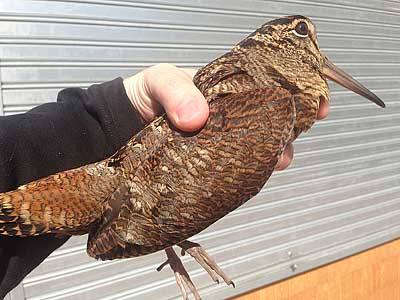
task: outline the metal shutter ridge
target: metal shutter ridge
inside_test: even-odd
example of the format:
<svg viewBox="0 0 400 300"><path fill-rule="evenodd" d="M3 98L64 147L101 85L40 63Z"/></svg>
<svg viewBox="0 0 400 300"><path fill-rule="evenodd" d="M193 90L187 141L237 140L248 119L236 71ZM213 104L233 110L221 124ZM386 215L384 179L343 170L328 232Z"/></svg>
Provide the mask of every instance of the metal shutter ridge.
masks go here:
<svg viewBox="0 0 400 300"><path fill-rule="evenodd" d="M184 67L200 67L225 51L255 28L269 20L283 15L302 14L312 17L318 28L320 45L331 59L379 95L387 104L385 111L354 94L332 84L331 112L328 119L319 123L295 143L296 151L294 165L284 172L275 173L263 191L255 198L194 238L204 246L236 283L236 289L213 283L194 260L185 255L183 260L204 299L219 299L238 294L299 273L399 237L400 231L400 1L369 0L365 1L350 0L298 1L205 0L199 1L181 0L125 1L121 0L49 1L1 0L0 5L0 113L7 115L23 112L44 102L55 101L58 90L72 86L86 87L91 84L130 75L145 67L161 62L168 62ZM65 246L55 252L33 272L8 296L9 300L102 299L180 299L172 272L167 268L159 273L154 270L166 258L162 252L134 259L97 262L85 254L86 236L71 239Z"/></svg>

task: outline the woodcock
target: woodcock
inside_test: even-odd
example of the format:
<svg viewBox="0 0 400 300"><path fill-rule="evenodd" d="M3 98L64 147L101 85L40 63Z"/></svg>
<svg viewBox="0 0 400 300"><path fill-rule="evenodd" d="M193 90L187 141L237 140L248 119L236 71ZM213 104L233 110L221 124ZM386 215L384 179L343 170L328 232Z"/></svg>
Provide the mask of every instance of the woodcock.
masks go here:
<svg viewBox="0 0 400 300"><path fill-rule="evenodd" d="M188 297L187 291L192 291L196 299L200 297L172 246L177 245L194 257L207 271L216 283L220 275L228 285L233 283L200 246L187 240L238 207L257 194L269 178L285 146L311 127L315 123L320 100L329 100L328 78L384 107L384 103L378 97L331 63L320 50L317 40L315 26L308 18L301 16L291 16L268 22L251 34L231 50L199 70L194 78L194 82L209 102L210 116L205 126L195 134L185 133L174 128L165 115L154 120L111 157L103 161L53 175L33 182L6 193L0 194L0 234L23 237L49 233L72 235L89 234L87 251L90 256L104 260L139 256L165 249L168 259L159 269L168 264L172 267L184 298Z"/></svg>

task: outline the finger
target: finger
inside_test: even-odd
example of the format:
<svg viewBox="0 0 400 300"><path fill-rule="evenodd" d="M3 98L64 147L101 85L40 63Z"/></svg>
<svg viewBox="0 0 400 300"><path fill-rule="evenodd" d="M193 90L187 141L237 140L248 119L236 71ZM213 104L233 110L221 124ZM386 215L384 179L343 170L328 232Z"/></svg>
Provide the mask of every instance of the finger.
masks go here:
<svg viewBox="0 0 400 300"><path fill-rule="evenodd" d="M144 76L144 81L151 99L155 100L162 105L172 123L181 130L186 131L193 131L202 127L208 118L209 114L209 110L208 105L204 97L194 84L189 74L171 65L163 64L152 68L147 69Z"/></svg>
<svg viewBox="0 0 400 300"><path fill-rule="evenodd" d="M328 101L323 98L320 100L320 104L318 112L317 117L318 120L322 120L322 119L326 118L329 112L329 105Z"/></svg>
<svg viewBox="0 0 400 300"><path fill-rule="evenodd" d="M294 152L294 148L292 144L288 144L285 148L284 152L283 153L279 159L277 164L274 169L280 171L285 169L289 166L293 159Z"/></svg>

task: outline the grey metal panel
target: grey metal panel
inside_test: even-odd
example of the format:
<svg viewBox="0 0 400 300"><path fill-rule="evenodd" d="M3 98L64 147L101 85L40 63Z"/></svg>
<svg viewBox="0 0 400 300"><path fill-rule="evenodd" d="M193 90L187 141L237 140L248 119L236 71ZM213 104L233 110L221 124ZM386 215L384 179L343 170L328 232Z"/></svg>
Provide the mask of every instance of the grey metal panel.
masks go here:
<svg viewBox="0 0 400 300"><path fill-rule="evenodd" d="M298 273L366 249L400 236L400 101L400 2L375 0L272 1L250 0L215 1L163 0L141 1L106 0L47 1L3 0L0 4L0 82L5 115L22 112L46 101L53 101L61 88L72 86L86 87L93 83L129 75L157 62L169 62L185 67L199 67L225 51L257 26L274 17L291 14L303 14L313 17L318 27L321 45L330 58L381 96L388 105L386 110L379 109L357 96L332 83L331 115L297 141L295 161L289 170L274 174L267 186L258 196L194 238L203 244L236 281L237 289L215 285L191 258L183 257L190 273L206 299L222 299ZM20 290L16 290L10 299L176 299L179 295L172 273L168 270L157 273L154 269L166 258L160 253L134 259L106 262L96 262L85 254L85 236L72 239L63 247L55 252L24 280Z"/></svg>
<svg viewBox="0 0 400 300"><path fill-rule="evenodd" d="M14 300L25 299L25 297L24 288L22 283L21 283L16 287L7 295L5 299L8 300Z"/></svg>

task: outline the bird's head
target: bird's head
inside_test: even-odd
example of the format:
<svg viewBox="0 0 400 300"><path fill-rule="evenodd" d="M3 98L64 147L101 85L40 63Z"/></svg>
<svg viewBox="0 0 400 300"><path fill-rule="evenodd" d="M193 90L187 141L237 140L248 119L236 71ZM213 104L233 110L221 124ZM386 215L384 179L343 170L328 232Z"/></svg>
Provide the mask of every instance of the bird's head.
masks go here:
<svg viewBox="0 0 400 300"><path fill-rule="evenodd" d="M261 83L270 84L270 78L273 78L274 82L294 92L306 94L311 96L314 106L318 107L321 97L329 101L329 90L326 79L330 79L381 106L385 106L383 102L377 96L336 66L321 52L317 39L317 35L315 26L309 18L302 16L290 16L283 18L274 20L267 23L251 34L236 46L233 51L241 52L247 57L248 67L248 72L252 73L252 77L258 79Z"/></svg>

